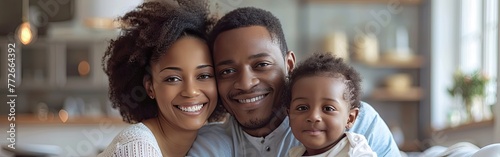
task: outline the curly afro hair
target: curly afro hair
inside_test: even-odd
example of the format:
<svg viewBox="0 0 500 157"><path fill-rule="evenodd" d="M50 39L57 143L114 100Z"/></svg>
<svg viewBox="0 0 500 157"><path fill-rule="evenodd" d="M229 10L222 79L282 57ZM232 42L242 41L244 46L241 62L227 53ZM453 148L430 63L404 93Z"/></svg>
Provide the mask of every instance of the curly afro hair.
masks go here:
<svg viewBox="0 0 500 157"><path fill-rule="evenodd" d="M290 104L291 98L291 90L294 84L300 79L305 77L318 76L324 76L344 79L347 87L344 91L344 99L348 101L351 109L360 107L361 81L360 75L355 69L344 62L342 58L337 57L329 53L314 53L314 54L297 65L290 75L289 82L287 87L286 102L286 106L288 109Z"/></svg>
<svg viewBox="0 0 500 157"><path fill-rule="evenodd" d="M279 44L283 56L287 55L288 49L285 38L280 21L270 12L262 9L251 7L245 7L233 10L223 16L217 23L210 34L209 39L209 46L212 51L213 47L215 41L219 34L229 30L245 27L254 26L264 26L271 35L271 39Z"/></svg>
<svg viewBox="0 0 500 157"><path fill-rule="evenodd" d="M157 2L146 2L119 18L118 20L122 25L122 31L120 36L116 40L111 40L109 45L102 60L104 72L108 75L109 83L109 96L114 108L119 109L124 121L131 123L135 123L158 116L158 106L156 101L147 97L147 92L143 85L143 78L150 75L150 63L154 63L158 61L159 57L165 54L167 49L175 42L183 36L192 36L207 41L208 37L208 33L215 22L214 18L210 17L208 6L205 1L195 0L176 0L177 3ZM222 105L218 104L214 112L209 119L209 121L217 121L223 118L225 111Z"/></svg>

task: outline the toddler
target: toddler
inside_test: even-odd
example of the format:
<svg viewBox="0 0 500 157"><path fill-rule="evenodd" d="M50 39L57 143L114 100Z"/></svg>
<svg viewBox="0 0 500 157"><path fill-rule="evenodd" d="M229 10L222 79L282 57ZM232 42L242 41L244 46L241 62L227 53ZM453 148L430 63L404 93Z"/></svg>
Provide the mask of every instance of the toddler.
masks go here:
<svg viewBox="0 0 500 157"><path fill-rule="evenodd" d="M293 71L289 80L287 103L288 111L292 133L303 144L293 148L287 153L291 157L310 156L319 157L348 156L359 157L361 156L376 157L377 153L373 152L364 136L356 133L348 132L349 128L353 126L359 112L360 104L360 84L361 80L357 71L353 68L344 63L342 59L325 53L316 53L299 64Z"/></svg>

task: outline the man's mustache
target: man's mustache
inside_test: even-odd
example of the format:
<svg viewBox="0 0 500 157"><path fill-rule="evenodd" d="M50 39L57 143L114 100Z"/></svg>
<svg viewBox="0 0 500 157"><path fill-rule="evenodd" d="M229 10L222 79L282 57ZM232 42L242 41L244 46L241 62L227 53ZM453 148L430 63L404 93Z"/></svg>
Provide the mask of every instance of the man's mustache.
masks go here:
<svg viewBox="0 0 500 157"><path fill-rule="evenodd" d="M258 93L262 93L271 92L272 90L272 88L252 88L254 89L243 91L244 90L239 90L239 91L235 93L231 93L230 96L231 97L233 97L246 94Z"/></svg>

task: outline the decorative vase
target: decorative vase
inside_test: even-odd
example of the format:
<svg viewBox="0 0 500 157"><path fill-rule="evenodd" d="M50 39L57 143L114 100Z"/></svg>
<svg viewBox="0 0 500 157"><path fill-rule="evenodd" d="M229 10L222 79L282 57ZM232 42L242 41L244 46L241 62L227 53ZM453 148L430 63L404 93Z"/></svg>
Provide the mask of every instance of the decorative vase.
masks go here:
<svg viewBox="0 0 500 157"><path fill-rule="evenodd" d="M473 114L472 109L473 103L472 98L464 98L463 103L464 101L465 113L465 118L464 122L469 122L473 121Z"/></svg>
<svg viewBox="0 0 500 157"><path fill-rule="evenodd" d="M466 121L469 122L476 121L474 122L481 121L485 118L486 118L484 114L484 106L483 101L484 97L478 96L473 96L473 97L465 99L464 100L465 109L466 113Z"/></svg>

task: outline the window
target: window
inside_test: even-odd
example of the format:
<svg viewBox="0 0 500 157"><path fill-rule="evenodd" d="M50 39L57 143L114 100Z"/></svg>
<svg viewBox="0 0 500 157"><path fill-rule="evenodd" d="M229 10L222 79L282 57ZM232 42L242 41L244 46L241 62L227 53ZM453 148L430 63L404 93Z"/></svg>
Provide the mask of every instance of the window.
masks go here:
<svg viewBox="0 0 500 157"><path fill-rule="evenodd" d="M497 78L498 59L498 0L461 0L460 15L459 46L460 44L459 53L459 69L466 73L471 73L477 70L481 70L491 78L493 79ZM493 80L489 82L486 89L487 91L487 96L484 102L488 106L496 103L496 88L497 82Z"/></svg>
<svg viewBox="0 0 500 157"><path fill-rule="evenodd" d="M432 45L430 57L431 63L431 127L438 130L446 127L453 123L456 118L455 114L453 110L459 103L457 98L451 97L447 91L452 85L453 73L458 69L466 73L470 73L479 70L490 76L491 80L486 88L487 96L483 102L486 108L497 102L497 82L495 81L498 76L498 14L498 0L451 0L443 1L440 0L436 1L432 1Z"/></svg>

